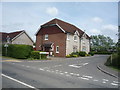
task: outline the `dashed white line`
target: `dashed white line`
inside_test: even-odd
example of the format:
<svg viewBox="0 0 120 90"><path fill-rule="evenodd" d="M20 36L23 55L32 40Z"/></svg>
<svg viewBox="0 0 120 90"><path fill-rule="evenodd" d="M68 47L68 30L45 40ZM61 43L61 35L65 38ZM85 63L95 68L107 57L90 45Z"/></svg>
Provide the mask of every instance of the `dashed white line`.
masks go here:
<svg viewBox="0 0 120 90"><path fill-rule="evenodd" d="M99 81L96 79L92 80L95 81Z"/></svg>
<svg viewBox="0 0 120 90"><path fill-rule="evenodd" d="M65 72L63 73L67 73L69 72Z"/></svg>
<svg viewBox="0 0 120 90"><path fill-rule="evenodd" d="M120 82L116 81L113 81L113 82L118 84L119 82L120 84Z"/></svg>
<svg viewBox="0 0 120 90"><path fill-rule="evenodd" d="M32 88L38 90L38 89L33 86L30 85L25 83L13 78L8 76L4 74L0 74L3 76L9 79L19 83L30 88Z"/></svg>
<svg viewBox="0 0 120 90"><path fill-rule="evenodd" d="M109 81L110 80L104 79L101 80L105 81Z"/></svg>
<svg viewBox="0 0 120 90"><path fill-rule="evenodd" d="M90 76L83 75L83 77L89 78L93 78L94 77Z"/></svg>
<svg viewBox="0 0 120 90"><path fill-rule="evenodd" d="M90 80L88 78L80 77L79 78L86 80Z"/></svg>
<svg viewBox="0 0 120 90"><path fill-rule="evenodd" d="M102 83L106 83L104 80Z"/></svg>
<svg viewBox="0 0 120 90"><path fill-rule="evenodd" d="M119 84L113 83L110 84L116 86Z"/></svg>

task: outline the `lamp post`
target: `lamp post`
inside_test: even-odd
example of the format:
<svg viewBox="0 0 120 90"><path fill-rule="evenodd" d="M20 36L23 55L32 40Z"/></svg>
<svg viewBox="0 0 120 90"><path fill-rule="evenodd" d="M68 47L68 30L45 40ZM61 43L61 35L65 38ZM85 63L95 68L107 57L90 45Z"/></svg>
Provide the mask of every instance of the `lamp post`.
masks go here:
<svg viewBox="0 0 120 90"><path fill-rule="evenodd" d="M7 51L8 45L7 42L4 46L6 49L6 57L7 55Z"/></svg>
<svg viewBox="0 0 120 90"><path fill-rule="evenodd" d="M10 42L10 38L11 37L7 36L6 41L7 41L5 45L4 46L6 49L6 57L7 55L7 50L8 52L7 48L8 50L8 45Z"/></svg>

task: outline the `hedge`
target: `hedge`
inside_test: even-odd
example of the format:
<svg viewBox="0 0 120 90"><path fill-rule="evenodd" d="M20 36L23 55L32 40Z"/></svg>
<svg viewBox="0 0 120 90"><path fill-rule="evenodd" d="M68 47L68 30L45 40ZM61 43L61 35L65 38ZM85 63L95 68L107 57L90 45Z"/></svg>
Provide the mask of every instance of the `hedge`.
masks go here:
<svg viewBox="0 0 120 90"><path fill-rule="evenodd" d="M31 58L35 59L39 59L40 58L40 54L39 53L41 52L37 51L32 51L31 54Z"/></svg>
<svg viewBox="0 0 120 90"><path fill-rule="evenodd" d="M79 53L79 57L80 56L84 57L86 54L86 52L82 51L80 51Z"/></svg>
<svg viewBox="0 0 120 90"><path fill-rule="evenodd" d="M116 67L120 69L120 67L117 66L120 66L120 60L119 62L120 59L118 58L119 56L117 52L116 54L112 54L112 62L111 60L111 56L108 58L105 64L107 66L112 66Z"/></svg>
<svg viewBox="0 0 120 90"><path fill-rule="evenodd" d="M46 54L40 54L40 51L32 51L31 54L31 58L36 59L47 59L47 58Z"/></svg>
<svg viewBox="0 0 120 90"><path fill-rule="evenodd" d="M20 59L26 59L30 57L31 53L32 50L33 52L33 50L32 46L28 45L23 45L13 44L9 44L8 48L7 49L7 56ZM6 47L5 49L4 45L2 45L2 55L5 56L6 54Z"/></svg>

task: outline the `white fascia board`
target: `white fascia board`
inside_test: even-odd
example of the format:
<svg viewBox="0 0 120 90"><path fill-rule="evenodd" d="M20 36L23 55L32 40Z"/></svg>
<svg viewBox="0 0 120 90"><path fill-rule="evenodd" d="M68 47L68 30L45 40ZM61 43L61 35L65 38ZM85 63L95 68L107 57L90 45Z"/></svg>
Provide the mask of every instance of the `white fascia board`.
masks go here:
<svg viewBox="0 0 120 90"><path fill-rule="evenodd" d="M36 35L39 31L41 28L40 26L35 34L35 37Z"/></svg>
<svg viewBox="0 0 120 90"><path fill-rule="evenodd" d="M77 33L79 37L79 32L76 30L74 34Z"/></svg>
<svg viewBox="0 0 120 90"><path fill-rule="evenodd" d="M61 30L65 33L65 30L60 27L60 25L56 24Z"/></svg>

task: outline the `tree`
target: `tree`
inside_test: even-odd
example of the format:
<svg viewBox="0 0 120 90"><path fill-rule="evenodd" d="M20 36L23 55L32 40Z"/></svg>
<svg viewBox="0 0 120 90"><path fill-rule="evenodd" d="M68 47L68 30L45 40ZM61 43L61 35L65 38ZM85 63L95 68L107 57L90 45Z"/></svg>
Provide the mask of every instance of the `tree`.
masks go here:
<svg viewBox="0 0 120 90"><path fill-rule="evenodd" d="M105 50L109 51L113 49L115 45L115 44L111 38L110 37L106 37L103 35L95 35L91 36L91 50L94 51L107 51Z"/></svg>

